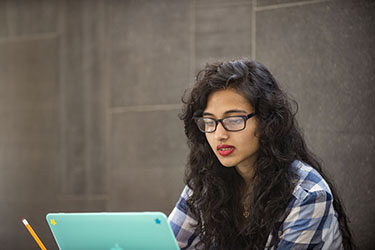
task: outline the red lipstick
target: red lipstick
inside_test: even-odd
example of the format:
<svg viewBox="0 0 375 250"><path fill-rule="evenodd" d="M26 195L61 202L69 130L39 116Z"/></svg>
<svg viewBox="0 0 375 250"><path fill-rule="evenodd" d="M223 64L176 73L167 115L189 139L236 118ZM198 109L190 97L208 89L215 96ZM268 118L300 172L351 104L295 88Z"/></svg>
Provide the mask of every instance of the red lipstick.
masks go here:
<svg viewBox="0 0 375 250"><path fill-rule="evenodd" d="M222 144L223 145L218 145L217 147L218 153L222 156L227 156L229 155L234 151L235 147L230 145Z"/></svg>

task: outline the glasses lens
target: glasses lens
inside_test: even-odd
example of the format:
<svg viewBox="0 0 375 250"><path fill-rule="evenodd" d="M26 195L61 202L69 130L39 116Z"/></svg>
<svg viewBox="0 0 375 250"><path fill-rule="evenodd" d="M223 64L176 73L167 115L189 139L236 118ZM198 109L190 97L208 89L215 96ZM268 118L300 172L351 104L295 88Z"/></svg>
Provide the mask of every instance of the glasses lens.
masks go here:
<svg viewBox="0 0 375 250"><path fill-rule="evenodd" d="M244 129L245 125L245 119L244 121L243 117L229 117L224 119L223 118L223 122L226 128L231 131L236 131Z"/></svg>
<svg viewBox="0 0 375 250"><path fill-rule="evenodd" d="M198 118L196 121L197 125L200 130L200 131L205 132L211 132L215 130L216 126L216 121L214 119L208 118Z"/></svg>

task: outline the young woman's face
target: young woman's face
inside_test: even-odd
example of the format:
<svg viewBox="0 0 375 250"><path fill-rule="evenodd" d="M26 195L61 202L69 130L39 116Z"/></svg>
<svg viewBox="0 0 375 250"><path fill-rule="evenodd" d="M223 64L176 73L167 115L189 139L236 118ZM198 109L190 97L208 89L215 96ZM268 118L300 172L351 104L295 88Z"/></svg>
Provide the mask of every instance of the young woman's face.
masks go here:
<svg viewBox="0 0 375 250"><path fill-rule="evenodd" d="M247 120L245 129L240 131L234 132L226 131L220 122L218 124L215 132L205 134L208 142L221 164L227 167L231 167L234 166L243 170L253 167L257 158L259 146L259 139L256 135L257 129L257 121L256 116ZM231 89L225 89L216 91L210 94L207 101L207 105L202 116L217 119L221 119L226 117L242 115L247 115L255 111L254 109L248 100L238 93Z"/></svg>

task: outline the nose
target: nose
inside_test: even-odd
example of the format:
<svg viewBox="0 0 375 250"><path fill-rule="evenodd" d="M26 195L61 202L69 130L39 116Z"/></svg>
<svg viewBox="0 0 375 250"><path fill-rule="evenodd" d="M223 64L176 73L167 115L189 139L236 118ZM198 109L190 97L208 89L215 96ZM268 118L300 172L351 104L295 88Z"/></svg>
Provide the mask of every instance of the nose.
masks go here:
<svg viewBox="0 0 375 250"><path fill-rule="evenodd" d="M217 126L215 133L214 131L215 135L215 139L219 140L220 141L228 139L228 130L227 132L221 123L220 121Z"/></svg>

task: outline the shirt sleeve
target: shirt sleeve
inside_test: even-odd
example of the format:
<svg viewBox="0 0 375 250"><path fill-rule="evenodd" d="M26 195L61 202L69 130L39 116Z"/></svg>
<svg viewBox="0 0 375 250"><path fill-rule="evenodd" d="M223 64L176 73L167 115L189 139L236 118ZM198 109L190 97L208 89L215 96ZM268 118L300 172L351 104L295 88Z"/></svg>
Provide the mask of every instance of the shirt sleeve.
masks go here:
<svg viewBox="0 0 375 250"><path fill-rule="evenodd" d="M280 233L280 241L277 249L296 249L300 250L307 249L342 249L341 241L335 239L337 235L341 238L339 231L337 221L333 207L333 200L331 194L323 190L319 190L317 191L308 193L303 199L295 199L290 204L290 211L285 220L283 221Z"/></svg>
<svg viewBox="0 0 375 250"><path fill-rule="evenodd" d="M176 238L178 244L181 250L188 250L193 249L199 240L198 233L194 226L196 223L196 221L191 214L188 207L186 202L188 198L192 191L186 185L175 207L171 213L168 218L169 223Z"/></svg>

